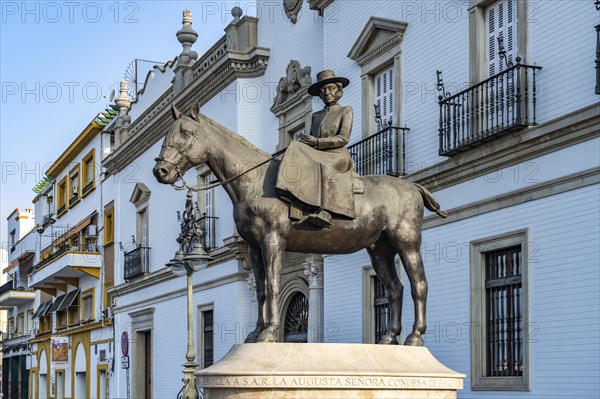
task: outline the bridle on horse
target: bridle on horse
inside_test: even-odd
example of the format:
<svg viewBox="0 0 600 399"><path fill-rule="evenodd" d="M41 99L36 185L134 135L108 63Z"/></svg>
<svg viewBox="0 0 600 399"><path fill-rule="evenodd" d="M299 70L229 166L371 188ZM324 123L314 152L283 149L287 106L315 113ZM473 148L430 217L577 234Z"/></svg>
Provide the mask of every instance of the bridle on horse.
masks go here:
<svg viewBox="0 0 600 399"><path fill-rule="evenodd" d="M199 192L211 189L215 187L226 185L247 173L271 161L276 158L287 150L287 147L274 153L267 159L242 172L227 179L221 182L217 180L212 181L202 187L188 185L185 181L181 171L179 161L174 162L161 156L155 158L155 162L161 161L173 165L178 176L177 180L170 185L178 191L185 190ZM162 149L168 148L172 149L180 155L180 159L184 158L182 154L172 146L166 145ZM181 185L177 185L178 180L181 180Z"/></svg>

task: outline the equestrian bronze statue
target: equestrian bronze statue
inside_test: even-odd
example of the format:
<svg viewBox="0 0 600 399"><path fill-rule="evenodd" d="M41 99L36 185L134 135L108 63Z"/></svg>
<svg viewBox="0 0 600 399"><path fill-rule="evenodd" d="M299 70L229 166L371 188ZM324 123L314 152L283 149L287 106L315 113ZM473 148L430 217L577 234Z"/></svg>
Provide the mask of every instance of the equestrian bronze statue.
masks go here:
<svg viewBox="0 0 600 399"><path fill-rule="evenodd" d="M239 235L249 244L249 254L256 281L258 312L256 327L246 338L246 342L277 342L280 323L280 278L284 251L329 254L350 254L365 248L369 254L374 270L387 289L390 317L386 334L379 343L397 344L397 337L401 332L401 318L403 290L393 259L398 254L409 278L415 313L413 329L405 341L405 345L423 345L423 335L426 329L426 300L428 287L420 252L422 222L424 207L441 216L446 216L428 190L423 187L392 176L372 175L362 177L364 193L355 196L353 217L334 217L331 226L325 228L316 225L306 218L290 218L290 202L281 199L275 186L281 162L255 147L244 138L201 114L196 103L192 108L191 116L183 115L173 106L174 123L165 138L153 172L159 183L174 184L190 169L201 164L206 164L221 183L233 203L233 216ZM252 166L252 173L240 173L239 164Z"/></svg>

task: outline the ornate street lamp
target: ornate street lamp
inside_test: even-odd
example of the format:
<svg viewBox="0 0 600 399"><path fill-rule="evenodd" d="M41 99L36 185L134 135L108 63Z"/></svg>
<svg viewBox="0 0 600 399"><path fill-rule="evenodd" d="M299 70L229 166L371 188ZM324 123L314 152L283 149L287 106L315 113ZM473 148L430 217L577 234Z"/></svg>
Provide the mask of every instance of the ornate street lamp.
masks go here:
<svg viewBox="0 0 600 399"><path fill-rule="evenodd" d="M179 393L178 398L189 399L199 399L199 393L195 384L194 376L197 366L195 362L195 353L193 339L193 294L192 275L194 271L199 271L205 269L212 258L208 256L203 246L203 240L204 232L201 227L200 213L197 204L193 205L192 198L192 190L187 190L185 210L180 218L178 211L178 221L180 221L181 231L177 239L180 246L175 255L166 265L177 276L187 275L187 306L188 340L186 358L187 362L183 364L184 386Z"/></svg>

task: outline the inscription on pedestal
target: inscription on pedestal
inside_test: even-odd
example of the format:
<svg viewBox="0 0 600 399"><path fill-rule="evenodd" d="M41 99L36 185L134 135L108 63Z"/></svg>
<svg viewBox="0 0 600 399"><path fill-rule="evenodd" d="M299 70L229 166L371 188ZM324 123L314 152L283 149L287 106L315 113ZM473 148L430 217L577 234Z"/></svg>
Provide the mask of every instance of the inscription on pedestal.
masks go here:
<svg viewBox="0 0 600 399"><path fill-rule="evenodd" d="M268 376L261 377L251 376L221 377L217 376L201 377L201 386L208 388L231 387L260 388L312 388L383 389L463 389L463 383L461 379L444 378L404 377L379 377L357 376Z"/></svg>

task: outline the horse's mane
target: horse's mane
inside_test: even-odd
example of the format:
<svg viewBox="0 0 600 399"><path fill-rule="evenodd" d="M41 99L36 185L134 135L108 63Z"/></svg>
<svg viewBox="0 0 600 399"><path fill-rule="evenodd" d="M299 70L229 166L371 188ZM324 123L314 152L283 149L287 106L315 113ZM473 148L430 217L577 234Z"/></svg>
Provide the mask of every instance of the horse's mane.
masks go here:
<svg viewBox="0 0 600 399"><path fill-rule="evenodd" d="M272 156L265 151L261 150L244 137L236 133L217 123L206 116L199 113L197 117L201 118L213 126L219 129L219 131L231 138L237 141L243 145L256 152L268 158Z"/></svg>

